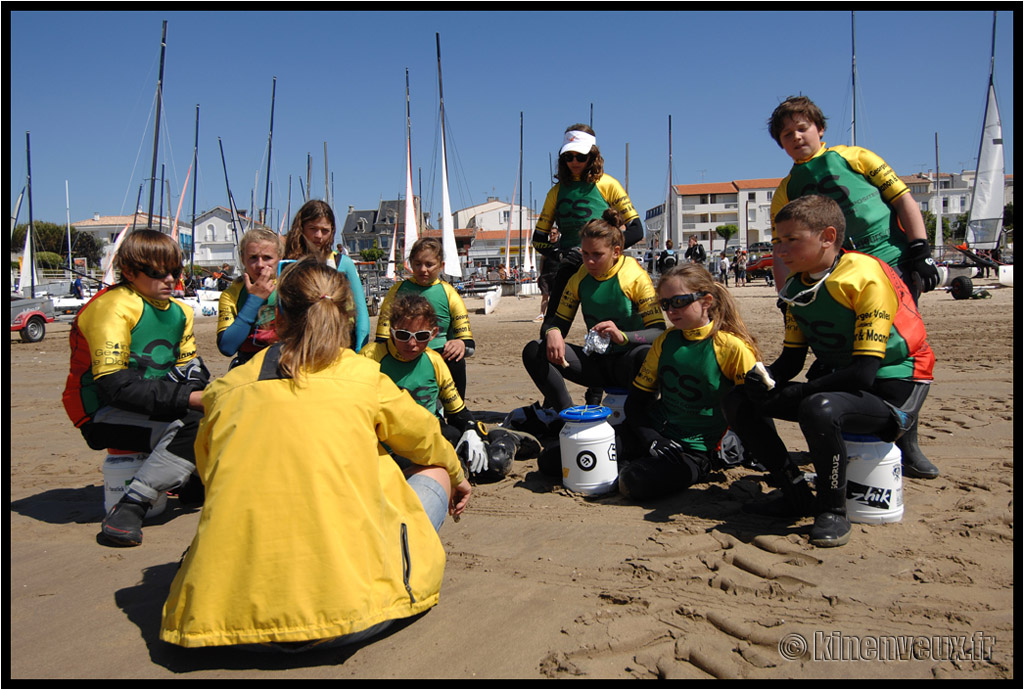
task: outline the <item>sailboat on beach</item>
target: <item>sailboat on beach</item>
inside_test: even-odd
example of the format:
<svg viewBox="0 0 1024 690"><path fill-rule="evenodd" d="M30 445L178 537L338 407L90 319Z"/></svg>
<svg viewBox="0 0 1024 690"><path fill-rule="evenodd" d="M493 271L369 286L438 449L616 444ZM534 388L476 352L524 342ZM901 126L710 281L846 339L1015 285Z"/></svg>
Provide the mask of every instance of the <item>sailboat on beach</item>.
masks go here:
<svg viewBox="0 0 1024 690"><path fill-rule="evenodd" d="M968 222L966 242L972 251L985 250L1000 250L1004 236L1003 227L1005 171L1001 122L994 85L996 18L995 12L993 16L992 47L984 119ZM1013 287L1013 265L1002 264L998 266L999 284Z"/></svg>

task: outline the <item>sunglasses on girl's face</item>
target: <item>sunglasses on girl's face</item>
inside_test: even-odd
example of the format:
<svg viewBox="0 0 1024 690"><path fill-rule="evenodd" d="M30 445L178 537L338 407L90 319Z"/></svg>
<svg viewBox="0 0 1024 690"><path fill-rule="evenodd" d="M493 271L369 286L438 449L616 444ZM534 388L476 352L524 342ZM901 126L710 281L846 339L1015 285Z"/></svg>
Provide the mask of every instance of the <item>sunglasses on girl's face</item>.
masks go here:
<svg viewBox="0 0 1024 690"><path fill-rule="evenodd" d="M391 334L397 341L406 342L413 338L418 342L422 343L431 340L433 336L433 330L425 330L413 332L402 329L391 329Z"/></svg>
<svg viewBox="0 0 1024 690"><path fill-rule="evenodd" d="M153 267L145 266L140 271L150 278L156 280L163 280L169 273L175 280L179 279L183 271L182 267L178 267L170 270L161 270Z"/></svg>
<svg viewBox="0 0 1024 690"><path fill-rule="evenodd" d="M686 307L709 293L702 291L691 293L681 294L660 300L660 306L665 311L672 309L680 310Z"/></svg>
<svg viewBox="0 0 1024 690"><path fill-rule="evenodd" d="M586 162L589 158L589 154L567 153L562 155L562 159L567 162L573 161L578 162Z"/></svg>

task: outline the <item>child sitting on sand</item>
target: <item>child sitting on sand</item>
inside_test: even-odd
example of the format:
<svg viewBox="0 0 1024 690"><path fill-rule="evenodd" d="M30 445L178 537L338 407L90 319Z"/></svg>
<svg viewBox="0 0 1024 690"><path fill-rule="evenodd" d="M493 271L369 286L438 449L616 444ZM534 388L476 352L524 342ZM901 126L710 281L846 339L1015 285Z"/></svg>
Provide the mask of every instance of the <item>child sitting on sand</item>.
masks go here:
<svg viewBox="0 0 1024 690"><path fill-rule="evenodd" d="M700 264L686 263L671 269L662 276L658 288L661 307L674 327L656 339L632 385L624 408L625 420L620 429L622 433L623 458L635 458L622 469L618 477L619 492L635 501L655 498L680 491L701 480L710 470L727 425L721 406L723 400L760 358L755 340L741 319L735 302L727 289Z"/></svg>
<svg viewBox="0 0 1024 690"><path fill-rule="evenodd" d="M112 448L150 453L119 500L103 518L100 536L118 546L135 546L142 542L142 522L147 511L162 493L186 485L195 470L194 440L202 414L201 395L210 375L197 353L193 331L194 309L171 296L173 286L182 273L182 251L176 242L162 233L148 229L133 232L126 237L114 257L122 281L97 293L79 312L72 325L70 369L62 399L67 413L92 449Z"/></svg>
<svg viewBox="0 0 1024 690"><path fill-rule="evenodd" d="M783 354L761 374L748 372L745 385L734 390L726 399L725 413L730 425L748 450L769 470L782 488L782 497L744 507L750 512L778 516L816 516L809 540L816 546L830 547L846 544L852 531L846 509L846 446L842 433L867 434L891 442L911 427L932 379L934 355L926 339L925 328L906 285L887 264L875 257L842 249L846 221L838 203L824 196L810 194L787 204L776 216L777 255L790 274L778 295L787 308ZM817 500L772 424L772 417L799 422L815 465ZM804 383L791 381L802 369L809 348L823 364L825 373Z"/></svg>
<svg viewBox="0 0 1024 690"><path fill-rule="evenodd" d="M514 458L534 457L540 448L537 440L525 433L496 428L489 431L476 421L457 391L446 364L440 355L428 347L438 330L436 314L430 302L423 296L406 293L398 296L390 307L390 339L384 343L369 343L360 353L380 363L381 372L387 375L401 388L408 391L415 401L438 417L443 433L464 460L469 477L477 481L495 481L508 475Z"/></svg>

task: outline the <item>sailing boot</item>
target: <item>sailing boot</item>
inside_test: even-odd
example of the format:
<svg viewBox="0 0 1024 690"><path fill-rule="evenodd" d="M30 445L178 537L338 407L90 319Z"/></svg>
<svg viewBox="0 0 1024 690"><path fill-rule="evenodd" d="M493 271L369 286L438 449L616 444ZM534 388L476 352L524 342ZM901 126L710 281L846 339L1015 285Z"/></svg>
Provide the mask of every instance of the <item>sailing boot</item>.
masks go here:
<svg viewBox="0 0 1024 690"><path fill-rule="evenodd" d="M140 502L126 495L118 503L113 506L104 518L101 524L101 535L108 540L118 546L136 546L142 543L142 523L145 515L150 507L149 503Z"/></svg>
<svg viewBox="0 0 1024 690"><path fill-rule="evenodd" d="M815 460L815 467L818 474L817 485L819 512L810 531L809 540L812 545L820 547L836 547L844 545L850 540L851 526L847 516L846 501L846 471L847 459L845 455L837 453L828 458Z"/></svg>
<svg viewBox="0 0 1024 690"><path fill-rule="evenodd" d="M938 477L940 473L938 468L923 454L918 444L918 425L915 420L914 426L895 441L895 445L900 449L902 456L903 475L912 477L926 479L933 479Z"/></svg>

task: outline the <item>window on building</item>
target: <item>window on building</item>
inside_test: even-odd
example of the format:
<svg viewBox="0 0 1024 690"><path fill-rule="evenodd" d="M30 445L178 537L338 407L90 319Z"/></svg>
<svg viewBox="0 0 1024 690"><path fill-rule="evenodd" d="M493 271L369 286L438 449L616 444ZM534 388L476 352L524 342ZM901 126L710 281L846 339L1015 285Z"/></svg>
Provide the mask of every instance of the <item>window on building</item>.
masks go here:
<svg viewBox="0 0 1024 690"><path fill-rule="evenodd" d="M214 242L216 238L215 225L211 223L207 224L205 229L206 233L205 232L207 242Z"/></svg>

